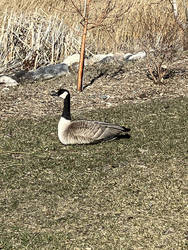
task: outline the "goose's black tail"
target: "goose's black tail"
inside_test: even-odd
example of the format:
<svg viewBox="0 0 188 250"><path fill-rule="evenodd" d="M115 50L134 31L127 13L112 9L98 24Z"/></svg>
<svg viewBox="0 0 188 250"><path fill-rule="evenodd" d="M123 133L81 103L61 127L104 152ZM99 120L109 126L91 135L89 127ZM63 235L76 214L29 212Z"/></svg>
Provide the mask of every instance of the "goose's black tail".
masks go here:
<svg viewBox="0 0 188 250"><path fill-rule="evenodd" d="M123 126L122 126L123 130L123 132L128 132L132 129L128 128L127 128Z"/></svg>

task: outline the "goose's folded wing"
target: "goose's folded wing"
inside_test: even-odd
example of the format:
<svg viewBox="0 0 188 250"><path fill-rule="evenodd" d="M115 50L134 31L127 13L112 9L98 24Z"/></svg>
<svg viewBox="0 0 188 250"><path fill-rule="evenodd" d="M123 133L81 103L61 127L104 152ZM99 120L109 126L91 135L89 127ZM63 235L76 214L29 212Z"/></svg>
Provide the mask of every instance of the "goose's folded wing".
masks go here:
<svg viewBox="0 0 188 250"><path fill-rule="evenodd" d="M79 121L74 121L70 124L69 129L69 135L72 137L77 138L77 140L88 141L88 143L100 140L103 140L112 138L123 132L125 132L124 127L117 125L102 122L90 121L81 120Z"/></svg>

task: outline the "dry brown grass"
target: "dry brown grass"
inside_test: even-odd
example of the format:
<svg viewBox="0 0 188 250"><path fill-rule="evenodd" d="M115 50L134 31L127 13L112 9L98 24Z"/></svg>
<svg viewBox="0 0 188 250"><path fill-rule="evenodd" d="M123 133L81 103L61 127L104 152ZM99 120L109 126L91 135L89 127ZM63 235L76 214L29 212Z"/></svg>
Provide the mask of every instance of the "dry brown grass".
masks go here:
<svg viewBox="0 0 188 250"><path fill-rule="evenodd" d="M79 49L79 38L77 39L73 36L72 32L64 23L62 19L60 19L58 15L54 15L47 18L36 12L28 14L21 13L18 17L17 13L5 11L2 23L1 38L0 40L1 44L1 50L0 55L2 60L4 64L9 65L14 59L22 60L23 67L27 68L36 68L43 64L52 63L62 61L64 57L68 54L73 53Z"/></svg>
<svg viewBox="0 0 188 250"><path fill-rule="evenodd" d="M59 119L55 104L49 108L54 111L54 115L48 112L42 117L21 119L21 111L14 120L11 114L8 120L0 120L1 129L0 134L0 186L0 248L4 250L17 249L76 249L129 249L133 250L142 249L187 249L186 240L187 236L186 209L187 202L186 191L187 136L188 130L187 124L188 98L179 97L168 100L164 98L135 104L129 103L110 109L81 112L87 119L102 119L106 118L110 121L130 125L132 130L130 140L123 140L89 146L64 147L57 139L57 123ZM5 99L0 98L0 106L5 107L16 105L21 97L29 104L32 97L28 94L23 96L20 85L12 95L19 97L14 99L8 92ZM33 96L37 103L47 100L42 91L38 91L37 95ZM73 108L74 117L78 118L81 113L76 114ZM16 103L6 99L17 100Z"/></svg>
<svg viewBox="0 0 188 250"><path fill-rule="evenodd" d="M30 58L34 57L34 62L30 67L37 67L41 64L35 58L40 56L42 64L51 63L55 63L62 60L65 56L79 51L80 43L79 39L82 31L80 24L80 17L70 5L70 1L34 0L28 2L28 0L19 0L9 1L3 0L0 2L1 24L0 38L1 54L1 64L5 65L9 64L13 61L15 64L15 59L22 60L29 54ZM124 0L116 2L116 8L105 22L105 26L99 27L88 32L87 50L94 53L105 52L134 51L143 49L143 42L152 43L156 44L160 38L161 42L165 36L171 31L171 41L177 44L181 44L181 40L182 34L180 29L175 23L169 2L165 0L161 3L150 3L150 1L143 0L139 1ZM118 19L114 20L114 15L121 8L123 3L125 10L131 5L130 9ZM94 19L97 11L101 9L102 1L93 1L96 3L91 12ZM178 5L183 20L181 1L179 0ZM60 39L56 39L59 35Z"/></svg>

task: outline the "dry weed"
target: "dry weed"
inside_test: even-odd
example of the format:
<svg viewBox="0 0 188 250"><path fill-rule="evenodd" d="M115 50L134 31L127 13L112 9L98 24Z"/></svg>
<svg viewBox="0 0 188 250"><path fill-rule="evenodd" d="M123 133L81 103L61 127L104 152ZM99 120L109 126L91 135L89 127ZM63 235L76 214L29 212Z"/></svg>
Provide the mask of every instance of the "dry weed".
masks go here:
<svg viewBox="0 0 188 250"><path fill-rule="evenodd" d="M78 51L80 46L80 42L78 37L77 39L72 29L71 31L64 23L63 19L59 19L58 15L51 16L47 18L37 13L34 13L30 15L22 14L18 15L12 12L10 13L6 12L2 24L1 28L0 39L0 44L1 48L0 52L1 62L2 65L6 65L8 69L15 67L20 64L16 62L22 62L22 68L28 70L28 69L37 68L42 65L58 62L63 60L64 56Z"/></svg>

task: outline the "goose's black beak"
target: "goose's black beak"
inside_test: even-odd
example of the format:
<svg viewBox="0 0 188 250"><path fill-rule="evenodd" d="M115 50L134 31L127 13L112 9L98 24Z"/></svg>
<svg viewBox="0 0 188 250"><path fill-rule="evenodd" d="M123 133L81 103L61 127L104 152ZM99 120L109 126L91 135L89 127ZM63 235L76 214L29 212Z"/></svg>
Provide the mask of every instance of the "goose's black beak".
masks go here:
<svg viewBox="0 0 188 250"><path fill-rule="evenodd" d="M54 91L52 91L50 95L53 96L58 96L58 92Z"/></svg>

